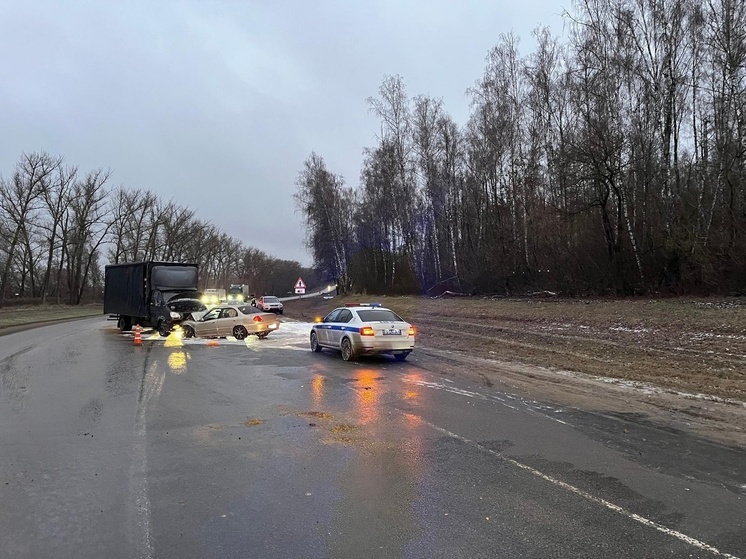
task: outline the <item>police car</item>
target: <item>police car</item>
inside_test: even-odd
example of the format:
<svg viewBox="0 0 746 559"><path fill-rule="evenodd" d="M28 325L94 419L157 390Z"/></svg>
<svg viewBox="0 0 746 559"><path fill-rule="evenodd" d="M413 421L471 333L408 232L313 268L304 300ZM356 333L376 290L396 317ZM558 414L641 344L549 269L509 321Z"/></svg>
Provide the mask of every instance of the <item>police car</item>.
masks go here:
<svg viewBox="0 0 746 559"><path fill-rule="evenodd" d="M323 319L318 319L311 329L310 342L312 351L319 352L324 348L339 350L344 360L348 361L364 354L391 354L399 361L404 361L414 348L415 340L415 328L389 309L383 307L377 303L349 303L342 307L336 308Z"/></svg>

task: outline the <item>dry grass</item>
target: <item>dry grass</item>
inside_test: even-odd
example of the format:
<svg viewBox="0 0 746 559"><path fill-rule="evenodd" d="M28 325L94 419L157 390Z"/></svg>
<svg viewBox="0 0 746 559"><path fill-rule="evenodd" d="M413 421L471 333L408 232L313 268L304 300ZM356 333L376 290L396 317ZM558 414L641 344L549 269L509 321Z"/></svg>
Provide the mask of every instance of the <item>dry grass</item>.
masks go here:
<svg viewBox="0 0 746 559"><path fill-rule="evenodd" d="M432 299L416 297L339 297L332 300L314 299L286 302L285 313L289 316L309 321L348 301L379 301L400 314L418 327L418 345L492 359L651 383L660 386L742 400L746 400L746 302L738 299L669 299L601 300L456 298Z"/></svg>
<svg viewBox="0 0 746 559"><path fill-rule="evenodd" d="M77 318L97 316L103 316L102 304L76 305L47 305L27 306L9 307L0 309L0 329L17 327L36 323Z"/></svg>

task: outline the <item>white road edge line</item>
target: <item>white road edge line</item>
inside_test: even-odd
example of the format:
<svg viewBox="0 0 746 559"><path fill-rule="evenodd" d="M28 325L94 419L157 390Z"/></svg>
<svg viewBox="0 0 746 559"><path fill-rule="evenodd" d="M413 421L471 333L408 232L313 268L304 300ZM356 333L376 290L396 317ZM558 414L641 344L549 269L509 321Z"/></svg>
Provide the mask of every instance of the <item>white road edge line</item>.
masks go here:
<svg viewBox="0 0 746 559"><path fill-rule="evenodd" d="M134 432L135 437L130 475L130 487L132 495L131 504L134 508L132 521L135 538L135 557L142 559L153 559L153 550L151 532L151 524L150 503L148 493L147 466L147 434L146 415L148 404L158 399L162 389L166 374L158 371L157 363L153 363L145 375L137 408Z"/></svg>
<svg viewBox="0 0 746 559"><path fill-rule="evenodd" d="M583 490L546 474L530 466L516 460L507 457L498 452L483 446L472 440L447 430L420 418L422 423L443 434L460 441L473 446L529 473L577 495L648 527L652 528L662 533L678 539L694 547L728 559L739 559L738 557L721 551L710 545L678 531L669 528L649 519L627 510L602 498L593 495Z"/></svg>

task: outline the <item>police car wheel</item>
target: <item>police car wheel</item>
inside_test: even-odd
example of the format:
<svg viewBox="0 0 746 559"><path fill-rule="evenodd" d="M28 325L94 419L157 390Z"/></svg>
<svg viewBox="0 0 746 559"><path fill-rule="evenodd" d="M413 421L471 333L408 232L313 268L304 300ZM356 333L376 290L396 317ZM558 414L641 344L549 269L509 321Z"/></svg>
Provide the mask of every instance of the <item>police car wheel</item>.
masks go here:
<svg viewBox="0 0 746 559"><path fill-rule="evenodd" d="M344 338L341 343L341 351L342 357L344 361L350 361L354 359L355 355L353 351L351 342L350 342L349 338Z"/></svg>
<svg viewBox="0 0 746 559"><path fill-rule="evenodd" d="M409 353L410 352L401 352L403 353L399 353L395 354L395 359L400 362L405 361Z"/></svg>
<svg viewBox="0 0 746 559"><path fill-rule="evenodd" d="M311 350L315 352L320 352L322 349L318 342L317 336L315 332L311 332L310 336L310 340Z"/></svg>

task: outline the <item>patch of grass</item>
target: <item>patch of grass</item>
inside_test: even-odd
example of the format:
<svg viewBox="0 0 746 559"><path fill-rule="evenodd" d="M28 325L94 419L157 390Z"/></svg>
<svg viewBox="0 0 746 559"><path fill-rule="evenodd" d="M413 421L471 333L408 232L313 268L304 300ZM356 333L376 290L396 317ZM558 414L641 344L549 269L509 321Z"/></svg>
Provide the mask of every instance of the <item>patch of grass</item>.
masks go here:
<svg viewBox="0 0 746 559"><path fill-rule="evenodd" d="M47 305L23 306L0 308L0 329L53 321L98 316L103 316L103 308L101 304L90 304L86 305Z"/></svg>

